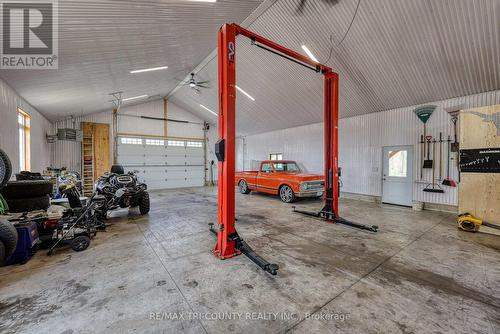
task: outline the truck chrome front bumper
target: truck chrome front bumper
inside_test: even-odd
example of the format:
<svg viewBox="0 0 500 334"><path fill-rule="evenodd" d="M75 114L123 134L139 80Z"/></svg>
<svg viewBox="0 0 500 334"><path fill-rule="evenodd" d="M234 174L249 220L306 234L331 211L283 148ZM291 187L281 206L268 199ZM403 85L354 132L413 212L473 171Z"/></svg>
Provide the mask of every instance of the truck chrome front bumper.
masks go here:
<svg viewBox="0 0 500 334"><path fill-rule="evenodd" d="M325 190L304 190L295 194L297 198L298 197L302 197L300 198L309 197L318 197L323 195L324 191Z"/></svg>

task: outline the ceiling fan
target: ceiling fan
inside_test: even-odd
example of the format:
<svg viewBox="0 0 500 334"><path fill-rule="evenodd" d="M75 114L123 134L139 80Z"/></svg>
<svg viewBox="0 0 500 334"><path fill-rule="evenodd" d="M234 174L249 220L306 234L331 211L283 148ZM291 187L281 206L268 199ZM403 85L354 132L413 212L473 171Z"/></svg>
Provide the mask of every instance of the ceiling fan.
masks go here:
<svg viewBox="0 0 500 334"><path fill-rule="evenodd" d="M182 85L183 86L187 86L199 93L200 92L200 88L205 89L210 88L207 84L210 82L208 81L197 81L195 78L195 73L191 73L191 78L188 80L183 82Z"/></svg>
<svg viewBox="0 0 500 334"><path fill-rule="evenodd" d="M302 14L306 5L308 0L301 0L298 6L296 11L298 14ZM333 6L337 4L340 0L322 0L327 4Z"/></svg>

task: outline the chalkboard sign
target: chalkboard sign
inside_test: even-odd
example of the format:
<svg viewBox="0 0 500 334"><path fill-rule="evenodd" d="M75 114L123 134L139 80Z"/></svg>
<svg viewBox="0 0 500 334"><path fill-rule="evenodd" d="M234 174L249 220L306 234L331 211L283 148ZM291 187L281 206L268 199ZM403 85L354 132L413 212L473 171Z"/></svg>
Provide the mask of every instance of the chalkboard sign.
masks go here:
<svg viewBox="0 0 500 334"><path fill-rule="evenodd" d="M481 149L470 149L460 150L460 171L463 172L488 173L500 173L500 148L485 148Z"/></svg>

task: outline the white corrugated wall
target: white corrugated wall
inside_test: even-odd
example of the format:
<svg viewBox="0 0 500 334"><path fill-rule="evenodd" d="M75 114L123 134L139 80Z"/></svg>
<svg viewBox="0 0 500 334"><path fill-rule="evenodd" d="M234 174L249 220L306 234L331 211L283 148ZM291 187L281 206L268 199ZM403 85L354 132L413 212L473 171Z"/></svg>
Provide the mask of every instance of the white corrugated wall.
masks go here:
<svg viewBox="0 0 500 334"><path fill-rule="evenodd" d="M26 101L22 98L9 86L4 81L0 80L0 148L5 151L11 161L13 169L13 173L19 172L19 147L18 130L17 109L18 107L30 115L31 121L31 171L40 172L50 164L50 147L46 140L46 133L50 132L51 125L49 121Z"/></svg>
<svg viewBox="0 0 500 334"><path fill-rule="evenodd" d="M418 119L413 112L417 106L412 106L341 119L339 123L339 163L342 168L343 191L353 193L377 196L382 196L382 147L386 146L407 145L414 145L415 159L415 179L420 178L419 157L419 148L417 144L423 131L423 125ZM297 160L308 172L323 173L323 123L317 123L309 125L264 133L245 137L245 150L238 144L237 161L237 170L243 169L243 160L246 169L252 168L252 160L262 160L267 158L269 153L283 153L285 159ZM447 110L460 109L500 104L500 90L434 102L425 103L436 105L436 110L427 124L427 134L437 138L442 131L444 137L453 136L453 128ZM458 193L457 188L446 187L446 194L426 193L422 191L425 184L416 183L414 187L413 196L414 201L452 205L457 205L458 199ZM456 168L451 176L457 180Z"/></svg>
<svg viewBox="0 0 500 334"><path fill-rule="evenodd" d="M58 141L51 145L51 165L55 167L65 167L69 170L80 171L81 161L81 143L77 142L63 141ZM164 126L163 122L157 120L143 119L135 117L118 116L118 132L123 133L130 133L163 136ZM52 133L56 133L58 128L74 127L80 129L80 122L90 122L110 124L110 152L112 157L113 147L112 140L113 136L112 131L112 111L107 111L68 119L57 122L52 125ZM164 118L162 99L120 108L119 114L126 115L159 117ZM169 122L167 131L169 136L190 137L203 138L203 126L200 124L188 124ZM203 121L189 112L169 101L168 106L168 118L191 121L189 122L203 123Z"/></svg>

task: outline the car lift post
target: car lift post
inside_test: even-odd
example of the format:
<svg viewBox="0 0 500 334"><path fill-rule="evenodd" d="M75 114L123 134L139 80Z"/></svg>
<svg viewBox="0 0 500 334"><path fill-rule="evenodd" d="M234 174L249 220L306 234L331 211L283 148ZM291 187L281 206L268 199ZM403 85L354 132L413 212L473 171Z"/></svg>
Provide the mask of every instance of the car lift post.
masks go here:
<svg viewBox="0 0 500 334"><path fill-rule="evenodd" d="M339 223L376 232L376 227L371 227L346 221L338 217L338 126L339 76L328 67L316 62L301 54L284 47L235 24L224 24L220 29L218 39L219 118L218 124L219 140L216 144L215 150L218 160L218 227L215 231L211 223L210 231L217 234L217 242L213 252L219 259L226 259L243 253L263 269L275 276L279 266L268 262L256 254L238 235L235 228L235 137L236 63L236 36L241 35L251 39L251 44L324 75L325 81L325 107L324 111L325 123L325 177L324 208L318 213L312 213L296 210L297 212L316 217L323 218L333 223Z"/></svg>

